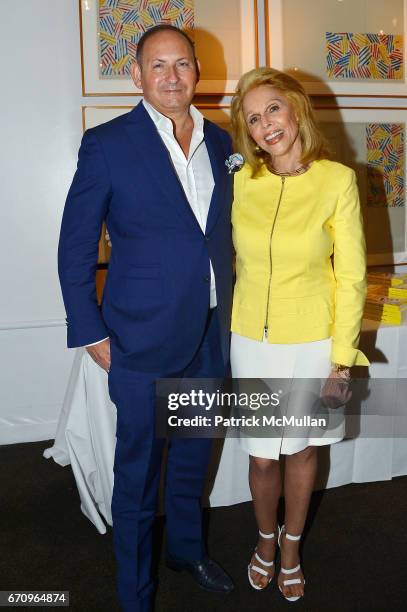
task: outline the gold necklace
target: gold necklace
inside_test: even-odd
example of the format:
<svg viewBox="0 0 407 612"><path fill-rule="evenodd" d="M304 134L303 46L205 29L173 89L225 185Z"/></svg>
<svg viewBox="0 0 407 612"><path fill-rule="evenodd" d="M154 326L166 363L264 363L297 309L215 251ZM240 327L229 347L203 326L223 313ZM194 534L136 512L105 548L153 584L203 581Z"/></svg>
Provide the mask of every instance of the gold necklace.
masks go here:
<svg viewBox="0 0 407 612"><path fill-rule="evenodd" d="M271 173L284 177L295 176L300 175L306 172L309 168L309 164L305 164L300 165L297 169L292 172L280 172L276 170L271 166L267 164L267 167Z"/></svg>

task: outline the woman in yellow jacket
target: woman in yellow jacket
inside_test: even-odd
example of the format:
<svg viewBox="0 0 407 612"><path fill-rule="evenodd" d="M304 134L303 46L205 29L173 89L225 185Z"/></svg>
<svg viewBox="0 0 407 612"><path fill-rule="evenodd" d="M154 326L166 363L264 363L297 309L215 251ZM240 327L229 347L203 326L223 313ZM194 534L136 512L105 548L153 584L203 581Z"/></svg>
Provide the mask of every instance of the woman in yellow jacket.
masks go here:
<svg viewBox="0 0 407 612"><path fill-rule="evenodd" d="M233 302L231 355L232 373L235 378L322 378L326 380L322 394L333 397L339 404L346 400L347 393L339 383L349 378L349 368L354 365L369 365L367 358L357 349L366 290L365 245L355 173L351 168L329 160L325 142L316 124L310 102L300 83L288 75L269 68L258 68L241 77L232 104L232 121L235 149L243 155L246 162L234 178L233 237L236 254L236 283ZM285 524L279 531L278 543L281 550L281 566L277 584L287 600L295 601L304 594L304 578L299 562L299 541L306 519L317 466L317 446L338 441L344 436L343 423L325 437L291 436L283 434L273 437L242 437L242 446L250 455L249 479L259 531L258 543L248 567L249 582L256 589L264 589L274 576L278 502L282 488L279 460L281 454L286 455L284 480Z"/></svg>

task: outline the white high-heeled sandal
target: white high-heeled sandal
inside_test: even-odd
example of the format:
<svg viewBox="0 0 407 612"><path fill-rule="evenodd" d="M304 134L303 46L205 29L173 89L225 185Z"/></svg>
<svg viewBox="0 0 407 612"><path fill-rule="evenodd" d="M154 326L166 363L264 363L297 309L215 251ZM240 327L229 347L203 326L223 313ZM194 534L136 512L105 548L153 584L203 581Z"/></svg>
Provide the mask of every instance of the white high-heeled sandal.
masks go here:
<svg viewBox="0 0 407 612"><path fill-rule="evenodd" d="M254 589L258 590L262 590L268 586L273 578L268 571L261 567L252 563L249 563L248 568L248 578L249 582ZM264 586L260 586L254 583L251 574L251 570L255 571L268 578L268 583ZM270 562L263 560L257 553L257 545L254 552L255 559L266 567L272 567L274 564L274 560ZM275 533L266 534L259 530L259 534L261 538L267 539L271 539L275 537Z"/></svg>
<svg viewBox="0 0 407 612"><path fill-rule="evenodd" d="M278 535L278 544L281 550L280 544L282 535L284 531L285 538L292 541L296 541L300 540L302 534L295 536L287 533L285 529L285 525L281 526L283 527L278 527L279 534ZM280 571L285 575L293 574L301 570L301 566L299 563L296 567L289 569L284 568L280 566ZM291 579L283 580L283 586L289 586L295 584L305 584L305 578L303 582L300 578ZM279 584L279 589L282 594L286 600L290 602L295 602L303 596L295 596L289 597L285 596Z"/></svg>

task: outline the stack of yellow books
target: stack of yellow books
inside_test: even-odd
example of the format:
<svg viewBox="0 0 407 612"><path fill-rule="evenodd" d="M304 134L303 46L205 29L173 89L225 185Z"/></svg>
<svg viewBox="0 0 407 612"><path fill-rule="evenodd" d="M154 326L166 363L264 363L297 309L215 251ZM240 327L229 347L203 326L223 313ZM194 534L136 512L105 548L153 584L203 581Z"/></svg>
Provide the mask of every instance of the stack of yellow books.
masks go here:
<svg viewBox="0 0 407 612"><path fill-rule="evenodd" d="M401 324L407 319L407 298L403 300L404 299L391 298L385 295L381 295L378 293L370 293L368 290L368 293L365 305L364 318L396 324Z"/></svg>
<svg viewBox="0 0 407 612"><path fill-rule="evenodd" d="M385 296L390 298L394 298L402 300L407 300L407 283L396 286L390 286L378 284L372 284L368 283L368 297L371 295L380 295Z"/></svg>
<svg viewBox="0 0 407 612"><path fill-rule="evenodd" d="M367 274L368 285L379 285L387 287L396 287L407 284L407 273L394 273L376 272L372 271Z"/></svg>
<svg viewBox="0 0 407 612"><path fill-rule="evenodd" d="M364 314L364 318L396 324L400 324L407 320L407 273L400 273L368 272L368 290Z"/></svg>

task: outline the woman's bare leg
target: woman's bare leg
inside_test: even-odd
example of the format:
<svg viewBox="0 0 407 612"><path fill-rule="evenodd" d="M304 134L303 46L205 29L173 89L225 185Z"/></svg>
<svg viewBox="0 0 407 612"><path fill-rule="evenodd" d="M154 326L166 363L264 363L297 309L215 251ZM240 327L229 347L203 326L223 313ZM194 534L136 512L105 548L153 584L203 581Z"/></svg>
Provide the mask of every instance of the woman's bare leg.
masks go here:
<svg viewBox="0 0 407 612"><path fill-rule="evenodd" d="M267 534L276 533L274 539L266 539L259 536L257 547L257 554L265 561L273 561L275 556L277 536L277 510L279 499L281 495L281 485L280 464L278 460L259 458L250 456L249 475L249 483L253 501L254 510L259 530ZM267 585L268 581L267 577L251 569L252 580L255 584L263 587ZM251 563L263 567L272 576L274 576L275 566L267 567L260 564L253 554Z"/></svg>
<svg viewBox="0 0 407 612"><path fill-rule="evenodd" d="M285 526L286 532L292 535L302 534L306 520L317 469L317 447L309 446L300 452L286 456L284 484L285 506ZM279 574L278 583L287 597L304 595L303 577L302 570L290 575ZM281 566L287 569L293 568L300 562L299 553L299 541L290 541L283 535L281 539ZM283 579L301 578L302 583L283 587Z"/></svg>

